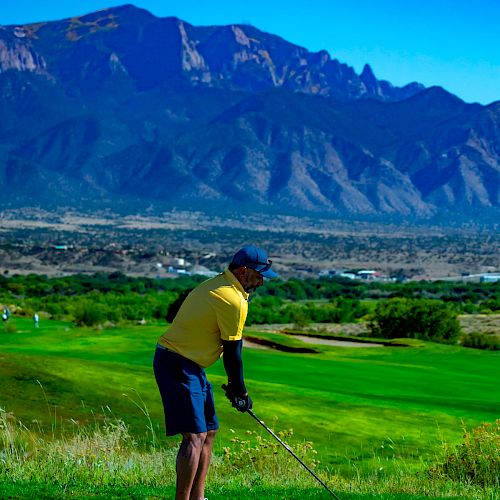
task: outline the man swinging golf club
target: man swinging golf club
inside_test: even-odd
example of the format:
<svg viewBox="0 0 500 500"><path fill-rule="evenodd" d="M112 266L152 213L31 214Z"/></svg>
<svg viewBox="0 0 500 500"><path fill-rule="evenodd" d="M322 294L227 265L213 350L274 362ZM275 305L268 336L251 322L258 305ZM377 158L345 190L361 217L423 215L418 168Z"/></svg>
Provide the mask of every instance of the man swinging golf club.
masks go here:
<svg viewBox="0 0 500 500"><path fill-rule="evenodd" d="M252 408L252 401L245 387L241 355L242 349L242 333L247 315L249 294L263 284L263 278L273 278L278 275L271 269L272 261L267 259L267 253L261 249L250 245L242 248L235 254L229 266L223 273L202 283L187 296L171 325L159 339L153 363L155 375L163 403L167 435L183 434L176 462L176 500L204 500L204 485L209 466L213 444L218 424L211 385L207 380L204 369L217 361L222 356L229 383L225 387L227 397L238 411L245 412Z"/></svg>

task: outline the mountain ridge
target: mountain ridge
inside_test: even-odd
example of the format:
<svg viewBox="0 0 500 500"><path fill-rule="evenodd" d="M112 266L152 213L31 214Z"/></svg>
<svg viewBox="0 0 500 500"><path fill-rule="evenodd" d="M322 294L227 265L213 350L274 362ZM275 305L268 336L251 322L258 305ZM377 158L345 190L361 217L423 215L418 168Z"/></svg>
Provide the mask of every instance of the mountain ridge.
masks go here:
<svg viewBox="0 0 500 500"><path fill-rule="evenodd" d="M0 27L0 111L5 118L0 125L0 205L75 203L83 207L119 204L142 205L236 208L299 213L323 213L339 216L459 217L466 214L473 219L500 212L500 101L486 106L466 103L438 86L426 89L415 83L398 88L376 77L368 63L359 76L352 68L332 58L326 51L312 53L281 38L246 25L196 27L174 17L158 18L142 9L127 5L59 21Z"/></svg>

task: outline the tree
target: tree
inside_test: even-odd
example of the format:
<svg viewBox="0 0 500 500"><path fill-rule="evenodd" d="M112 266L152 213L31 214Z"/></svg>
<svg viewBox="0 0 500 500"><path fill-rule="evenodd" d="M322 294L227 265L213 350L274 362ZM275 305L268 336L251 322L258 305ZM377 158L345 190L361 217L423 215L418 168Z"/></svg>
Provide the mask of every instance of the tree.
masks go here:
<svg viewBox="0 0 500 500"><path fill-rule="evenodd" d="M451 311L443 302L435 300L413 299L396 298L380 302L376 308L372 320L369 325L373 336L385 338L413 338L443 343L455 343L461 332L456 312Z"/></svg>
<svg viewBox="0 0 500 500"><path fill-rule="evenodd" d="M104 314L100 305L87 301L81 301L76 304L73 315L76 324L80 326L93 326L97 325L102 322L104 318Z"/></svg>

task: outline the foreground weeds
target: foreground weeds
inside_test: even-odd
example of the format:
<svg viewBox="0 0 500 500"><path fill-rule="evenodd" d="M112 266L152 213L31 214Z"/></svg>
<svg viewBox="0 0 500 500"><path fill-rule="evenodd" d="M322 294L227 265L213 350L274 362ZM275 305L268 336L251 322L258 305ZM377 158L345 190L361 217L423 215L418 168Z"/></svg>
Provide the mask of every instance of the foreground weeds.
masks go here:
<svg viewBox="0 0 500 500"><path fill-rule="evenodd" d="M469 483L485 487L493 487L500 491L500 419L493 424L486 423L473 430L464 429L464 439L462 445L452 448L445 444L444 460L430 469L430 476L448 478L463 483Z"/></svg>
<svg viewBox="0 0 500 500"><path fill-rule="evenodd" d="M56 439L28 429L12 415L0 409L0 498L172 498L175 490L175 464L176 448L162 448L152 444L145 450L140 450L123 422L115 419L92 427L79 427ZM497 499L498 483L498 435L500 421L493 426L485 426L471 433L467 432L464 447L455 451L455 458L448 458L432 468L431 472L411 473L403 464L387 475L379 470L345 479L317 462L317 455L311 442L294 443L292 430L279 436L290 443L297 454L343 499L373 498L399 500L425 498ZM214 456L207 486L210 500L234 498L298 499L331 498L325 490L277 443L251 432L243 436L235 435L229 447L223 449L222 453ZM475 474L457 473L462 463ZM485 479L478 480L480 473Z"/></svg>

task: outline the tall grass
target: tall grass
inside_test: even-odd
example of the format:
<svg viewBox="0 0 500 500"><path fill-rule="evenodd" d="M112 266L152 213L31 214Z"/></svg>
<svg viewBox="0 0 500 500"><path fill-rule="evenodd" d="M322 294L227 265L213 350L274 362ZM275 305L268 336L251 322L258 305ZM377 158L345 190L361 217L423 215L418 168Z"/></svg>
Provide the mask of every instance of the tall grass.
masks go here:
<svg viewBox="0 0 500 500"><path fill-rule="evenodd" d="M27 428L10 414L0 408L0 461L1 465L0 478L4 480L73 485L84 483L96 485L115 485L126 486L138 484L146 484L156 486L164 484L164 477L173 477L174 473L173 467L175 454L173 449L158 450L152 449L142 452L137 450L125 424L121 420L109 421L95 426L81 427L75 423L75 427L60 438L53 440L49 434L39 434Z"/></svg>
<svg viewBox="0 0 500 500"><path fill-rule="evenodd" d="M176 447L162 447L153 439L147 448L139 449L122 420L109 417L102 423L83 427L73 421L66 431L57 437L28 428L4 409L0 409L0 483L50 484L63 490L74 487L93 490L112 487L121 488L144 486L155 488L173 488L175 483L175 465ZM367 475L358 474L348 479L337 475L317 462L317 455L311 442L294 442L293 431L282 432L280 437L290 443L296 454L316 471L319 476L342 497L349 498L353 495L394 494L421 495L435 497L453 497L468 499L495 499L498 486L498 456L499 422L492 426L484 426L478 431L467 433L464 447L456 451L455 459L440 462L428 473L425 467L417 474L412 473L403 460L387 474L383 465L387 458L380 458L380 465ZM278 488L296 492L301 490L307 498L324 493L320 485L275 441L249 431L241 436L235 432L231 444L213 457L207 488L217 498L224 498L228 491L260 491L260 498L266 498L265 492ZM474 476L464 472L472 470L472 464L481 464ZM477 481L479 471L488 479Z"/></svg>
<svg viewBox="0 0 500 500"><path fill-rule="evenodd" d="M464 436L463 443L455 447L444 446L444 456L441 462L430 469L430 475L445 477L463 483L470 483L485 487L493 487L500 491L500 419L492 424L486 423L473 430L464 428Z"/></svg>

